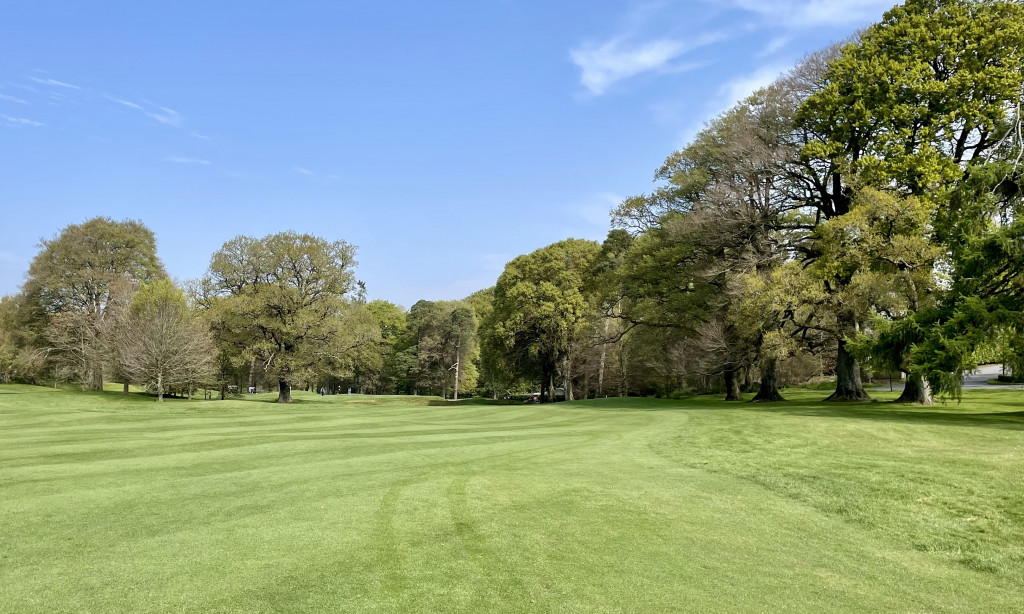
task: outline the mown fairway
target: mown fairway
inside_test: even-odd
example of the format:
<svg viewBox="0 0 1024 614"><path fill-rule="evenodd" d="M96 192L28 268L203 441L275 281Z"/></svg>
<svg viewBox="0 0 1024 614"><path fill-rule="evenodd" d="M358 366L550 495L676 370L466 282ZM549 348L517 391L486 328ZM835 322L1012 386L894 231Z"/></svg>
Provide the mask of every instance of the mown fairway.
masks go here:
<svg viewBox="0 0 1024 614"><path fill-rule="evenodd" d="M1020 391L971 391L964 403L923 409L887 405L821 406L822 392L788 393L795 401L774 406L730 405L714 400L672 401L611 399L553 406L428 406L426 399L297 395L299 402L285 407L259 400L155 403L145 398L0 385L0 612L27 612L1019 612L1024 611L1024 408Z"/></svg>

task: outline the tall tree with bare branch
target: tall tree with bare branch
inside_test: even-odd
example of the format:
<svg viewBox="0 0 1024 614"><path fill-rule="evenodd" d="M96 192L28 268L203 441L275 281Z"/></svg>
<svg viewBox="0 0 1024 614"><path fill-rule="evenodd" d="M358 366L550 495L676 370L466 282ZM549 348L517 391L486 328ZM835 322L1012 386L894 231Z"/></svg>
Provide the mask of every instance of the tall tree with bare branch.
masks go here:
<svg viewBox="0 0 1024 614"><path fill-rule="evenodd" d="M184 293L167 279L143 286L132 300L123 324L118 331L118 356L121 367L132 382L155 392L158 401L162 401L168 389L184 388L190 396L197 385L213 380L216 366L216 350L207 327L188 307Z"/></svg>

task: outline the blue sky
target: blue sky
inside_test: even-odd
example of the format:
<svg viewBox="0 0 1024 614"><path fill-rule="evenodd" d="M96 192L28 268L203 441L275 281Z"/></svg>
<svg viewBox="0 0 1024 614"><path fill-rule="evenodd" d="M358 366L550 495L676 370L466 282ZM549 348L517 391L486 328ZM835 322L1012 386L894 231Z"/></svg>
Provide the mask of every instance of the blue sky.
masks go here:
<svg viewBox="0 0 1024 614"><path fill-rule="evenodd" d="M40 240L96 215L142 220L157 234L159 254L171 275L181 280L201 276L215 250L236 234L259 236L283 230L306 232L359 245L357 272L371 295L409 306L418 299L456 299L493 284L507 260L568 236L601 240L608 230L608 210L624 197L651 190L653 170L708 120L803 56L879 19L893 0L835 0L619 2L484 0L457 2L274 2L257 0L204 2L39 2L7 3L0 36L0 295L17 291Z"/></svg>

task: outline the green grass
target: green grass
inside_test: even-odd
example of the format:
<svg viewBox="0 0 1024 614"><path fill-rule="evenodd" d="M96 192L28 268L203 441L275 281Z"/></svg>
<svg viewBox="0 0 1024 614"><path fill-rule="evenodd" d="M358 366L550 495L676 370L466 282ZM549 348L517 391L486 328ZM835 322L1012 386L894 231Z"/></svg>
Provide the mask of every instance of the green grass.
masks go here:
<svg viewBox="0 0 1024 614"><path fill-rule="evenodd" d="M0 612L966 612L1023 612L1024 597L1024 398L1017 390L967 391L963 404L918 408L883 404L823 405L821 392L787 391L788 404L727 404L707 397L686 400L612 399L546 406L430 403L426 398L298 395L291 407L272 404L273 394L225 402L172 400L159 405L139 394L86 393L20 386L0 386Z"/></svg>

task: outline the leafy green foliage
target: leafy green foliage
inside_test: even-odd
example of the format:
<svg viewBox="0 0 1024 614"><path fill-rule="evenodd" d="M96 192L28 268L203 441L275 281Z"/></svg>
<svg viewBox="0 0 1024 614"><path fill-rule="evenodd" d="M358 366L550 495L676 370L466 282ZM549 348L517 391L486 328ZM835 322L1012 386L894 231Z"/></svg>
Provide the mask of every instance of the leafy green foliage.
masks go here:
<svg viewBox="0 0 1024 614"><path fill-rule="evenodd" d="M523 375L535 373L540 376L543 396L547 399L553 389L552 382L559 363L569 356L572 343L586 333L593 308L586 294L587 275L601 248L596 242L576 239L568 239L516 258L507 264L495 287L494 294L494 341L501 341L488 347L492 350L502 352L506 364L514 365L516 372Z"/></svg>
<svg viewBox="0 0 1024 614"><path fill-rule="evenodd" d="M345 295L355 288L353 269L355 248L343 241L329 242L310 235L285 232L258 239L241 236L228 242L212 257L207 284L211 297L211 320L223 343L235 346L241 358L261 360L280 381L280 401L290 401L290 387L301 383L303 374L325 358L336 357L348 347L336 345L345 328L340 319L348 305Z"/></svg>
<svg viewBox="0 0 1024 614"><path fill-rule="evenodd" d="M962 166L984 158L998 144L1010 110L1016 106L1024 79L1024 7L1016 3L963 0L911 0L888 11L882 21L864 32L857 43L845 46L841 55L830 63L822 87L805 101L798 116L804 126L817 136L802 149L806 158L832 161L838 171L852 175L871 186L887 186L891 183L910 194L940 196L962 176Z"/></svg>
<svg viewBox="0 0 1024 614"><path fill-rule="evenodd" d="M404 332L396 341L388 362L388 369L394 376L400 390L416 394L435 393L445 397L457 388L463 396L475 387L478 376L479 352L478 321L474 310L463 301L424 301L416 302L405 317Z"/></svg>
<svg viewBox="0 0 1024 614"><path fill-rule="evenodd" d="M156 254L154 234L140 222L131 220L117 222L109 218L97 217L80 224L66 226L57 237L40 242L42 249L32 261L23 291L25 298L22 320L36 328L39 343L47 343L58 368L58 379L72 378L79 380L85 388L103 389L104 368L110 354L107 343L110 330L103 321L117 294L128 295L137 284L165 278L166 274Z"/></svg>
<svg viewBox="0 0 1024 614"><path fill-rule="evenodd" d="M24 291L40 304L47 313L57 313L67 311L80 311L92 314L101 314L110 298L112 288L116 283L125 279L138 283L164 278L166 274L156 254L156 244L154 234L140 222L132 220L117 222L109 218L97 217L78 225L69 225L55 238L41 241L42 251L32 260Z"/></svg>

